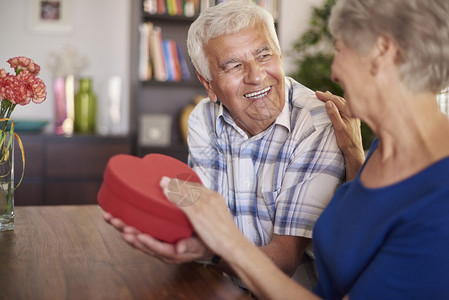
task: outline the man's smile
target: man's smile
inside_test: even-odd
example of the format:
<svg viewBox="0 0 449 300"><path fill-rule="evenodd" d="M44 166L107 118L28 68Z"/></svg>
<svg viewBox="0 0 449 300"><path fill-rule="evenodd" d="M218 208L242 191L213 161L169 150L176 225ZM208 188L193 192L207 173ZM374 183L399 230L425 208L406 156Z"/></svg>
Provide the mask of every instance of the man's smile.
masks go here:
<svg viewBox="0 0 449 300"><path fill-rule="evenodd" d="M244 97L251 99L258 99L262 97L265 97L271 89L271 86L259 91L247 94L244 95Z"/></svg>

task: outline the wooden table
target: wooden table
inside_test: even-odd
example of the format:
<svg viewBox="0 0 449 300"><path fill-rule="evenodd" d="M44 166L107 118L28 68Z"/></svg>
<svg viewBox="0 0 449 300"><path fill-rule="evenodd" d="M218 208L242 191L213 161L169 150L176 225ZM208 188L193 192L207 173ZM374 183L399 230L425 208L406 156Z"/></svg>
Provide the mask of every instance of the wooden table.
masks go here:
<svg viewBox="0 0 449 300"><path fill-rule="evenodd" d="M212 268L194 263L179 265L166 264L127 245L120 237L119 233L102 219L102 210L96 205L82 205L78 206L29 206L15 207L15 231L0 232L0 299L215 299L250 299L248 295L238 288L227 278Z"/></svg>

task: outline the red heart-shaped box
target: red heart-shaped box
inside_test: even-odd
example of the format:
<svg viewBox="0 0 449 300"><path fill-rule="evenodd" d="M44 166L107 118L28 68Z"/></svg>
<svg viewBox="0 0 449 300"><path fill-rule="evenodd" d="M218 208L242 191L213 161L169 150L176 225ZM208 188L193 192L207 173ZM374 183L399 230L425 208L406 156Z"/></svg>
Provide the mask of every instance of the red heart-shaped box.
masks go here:
<svg viewBox="0 0 449 300"><path fill-rule="evenodd" d="M200 177L186 164L174 158L160 154L149 154L142 158L125 154L121 154L111 157L107 164L104 174L103 182L97 196L99 205L106 211L133 227L156 238L173 244L178 240L192 235L193 229L187 218L180 209L166 198L159 184L163 176L201 183Z"/></svg>

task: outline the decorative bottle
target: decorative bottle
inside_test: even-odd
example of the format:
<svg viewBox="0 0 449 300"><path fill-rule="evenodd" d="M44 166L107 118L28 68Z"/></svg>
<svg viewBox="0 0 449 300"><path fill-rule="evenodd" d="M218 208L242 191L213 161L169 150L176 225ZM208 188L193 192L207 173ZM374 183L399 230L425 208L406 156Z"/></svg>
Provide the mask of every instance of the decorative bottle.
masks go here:
<svg viewBox="0 0 449 300"><path fill-rule="evenodd" d="M76 133L89 134L95 133L96 129L96 117L97 103L96 96L92 88L92 80L89 78L81 78L79 82L79 87L78 91L75 96L75 101L74 128Z"/></svg>

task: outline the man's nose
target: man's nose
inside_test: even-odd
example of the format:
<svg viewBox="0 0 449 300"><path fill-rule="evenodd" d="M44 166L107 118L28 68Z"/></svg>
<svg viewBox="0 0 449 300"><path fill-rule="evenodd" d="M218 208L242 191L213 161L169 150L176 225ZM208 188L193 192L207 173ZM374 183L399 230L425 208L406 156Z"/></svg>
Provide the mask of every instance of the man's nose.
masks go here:
<svg viewBox="0 0 449 300"><path fill-rule="evenodd" d="M265 75L265 71L263 67L256 61L252 61L247 64L246 71L246 79L247 83L258 83L262 81Z"/></svg>

